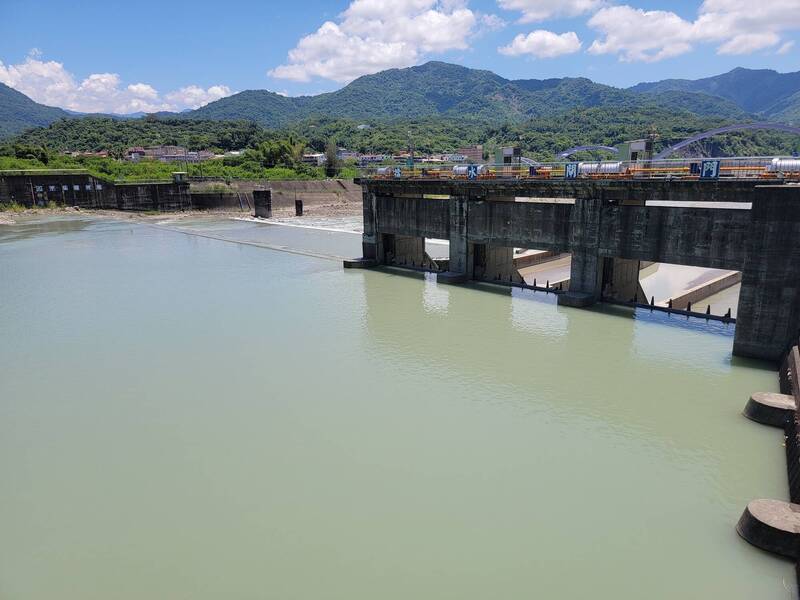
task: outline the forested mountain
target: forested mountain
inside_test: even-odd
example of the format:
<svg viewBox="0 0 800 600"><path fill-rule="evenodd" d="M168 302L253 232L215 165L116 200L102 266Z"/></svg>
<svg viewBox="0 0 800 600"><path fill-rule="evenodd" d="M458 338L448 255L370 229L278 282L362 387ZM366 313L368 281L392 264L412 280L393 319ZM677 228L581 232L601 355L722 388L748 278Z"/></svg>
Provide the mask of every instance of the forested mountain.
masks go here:
<svg viewBox="0 0 800 600"><path fill-rule="evenodd" d="M61 109L38 104L23 94L4 84L0 83L0 139L8 137L30 128L47 125L58 119L66 118L70 116L67 112Z"/></svg>
<svg viewBox="0 0 800 600"><path fill-rule="evenodd" d="M18 92L0 84L0 138L37 125L52 125L25 133L16 141L53 150L118 151L132 145L178 144L194 149L212 148L224 150L252 147L265 140L292 136L321 151L330 139L361 152L391 152L412 143L422 151L445 151L469 143L518 143L540 155L578 143L615 143L641 135L654 126L665 141L725 123L764 118L800 123L800 73L779 74L773 71L737 69L724 75L695 81L670 80L620 89L579 78L508 80L494 73L440 62L430 62L417 67L393 69L359 78L336 92L307 97L292 98L262 90L244 91L198 109L177 114L165 113L134 119L71 115L59 109L39 105ZM722 141L722 151L741 155L780 148L797 151L796 139L773 137L764 133L750 133Z"/></svg>
<svg viewBox="0 0 800 600"><path fill-rule="evenodd" d="M255 122L268 127L280 127L300 118L303 108L314 97L307 97L293 98L284 96L265 90L247 90L206 105L198 109L168 116L172 118L176 118L192 120L238 120L243 119Z"/></svg>
<svg viewBox="0 0 800 600"><path fill-rule="evenodd" d="M219 100L199 109L180 114L177 118L196 119L251 119L268 128L282 127L292 122L315 117L334 117L383 120L416 119L436 116L477 118L498 123L523 121L530 118L551 116L572 108L611 106L622 109L633 109L642 103L642 96L635 92L595 83L585 78L569 78L538 80L507 80L494 73L440 62L429 62L420 66L401 69L392 69L361 77L336 92L309 97L288 98L264 91L246 91ZM740 117L745 112L729 100L691 91L675 91L669 94L648 96L646 103L667 108L678 108L709 116Z"/></svg>
<svg viewBox="0 0 800 600"><path fill-rule="evenodd" d="M758 70L737 68L727 73L697 80L670 79L657 82L641 83L628 89L635 92L651 94L661 94L665 92L698 92L730 100L746 112L764 116L772 120L790 122L800 120L800 71L791 73L779 73L773 70L762 69Z"/></svg>

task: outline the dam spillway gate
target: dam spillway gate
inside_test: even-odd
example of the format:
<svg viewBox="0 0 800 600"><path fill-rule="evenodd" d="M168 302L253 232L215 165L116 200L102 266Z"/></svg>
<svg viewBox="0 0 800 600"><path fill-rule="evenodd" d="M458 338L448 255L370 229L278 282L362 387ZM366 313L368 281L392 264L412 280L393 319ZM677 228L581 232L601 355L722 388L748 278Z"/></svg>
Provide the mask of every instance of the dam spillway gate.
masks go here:
<svg viewBox="0 0 800 600"><path fill-rule="evenodd" d="M442 180L362 179L364 233L362 257L345 265L365 267L406 262L422 266L430 261L425 252L425 238L449 240L447 271L438 274L438 281L456 283L478 278L493 264L496 278L505 281L513 280L502 268L511 273L513 247L572 254L569 290L559 296L559 304L582 308L604 299L626 301L637 295L640 261L740 271L742 276L733 354L778 362L800 331L800 184L767 185L754 180L526 180Z"/></svg>

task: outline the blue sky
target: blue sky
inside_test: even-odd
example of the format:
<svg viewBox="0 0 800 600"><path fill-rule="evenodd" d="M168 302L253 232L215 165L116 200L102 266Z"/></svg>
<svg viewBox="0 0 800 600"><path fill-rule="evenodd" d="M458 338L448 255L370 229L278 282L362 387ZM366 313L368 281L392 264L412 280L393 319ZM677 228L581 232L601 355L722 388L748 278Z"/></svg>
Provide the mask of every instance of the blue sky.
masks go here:
<svg viewBox="0 0 800 600"><path fill-rule="evenodd" d="M671 77L694 78L717 74L739 66L790 71L800 69L800 0L772 0L761 4L746 0L467 0L307 0L295 3L241 0L237 2L135 2L0 0L0 80L42 102L76 110L126 112L194 107L239 90L258 88L294 95L336 90L354 77L386 68L408 66L432 59L492 70L510 79L579 76L618 86Z"/></svg>

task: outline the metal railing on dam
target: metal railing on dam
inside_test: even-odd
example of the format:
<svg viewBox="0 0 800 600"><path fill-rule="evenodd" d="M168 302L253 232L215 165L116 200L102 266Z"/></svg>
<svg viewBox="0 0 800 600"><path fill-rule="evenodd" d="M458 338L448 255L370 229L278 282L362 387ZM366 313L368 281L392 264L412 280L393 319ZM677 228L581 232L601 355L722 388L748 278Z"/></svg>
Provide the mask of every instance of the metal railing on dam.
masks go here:
<svg viewBox="0 0 800 600"><path fill-rule="evenodd" d="M529 180L572 179L628 180L633 179L674 179L697 180L730 179L759 180L769 182L800 181L800 158L794 157L732 157L712 159L672 159L666 158L639 160L556 162L540 162L521 158L511 163L490 163L478 164L413 161L405 164L398 163L360 167L361 179L412 179L483 180L506 179Z"/></svg>
<svg viewBox="0 0 800 600"><path fill-rule="evenodd" d="M449 271L437 275L439 281L453 283L476 279L512 280L513 247L572 253L569 291L559 296L559 304L581 308L602 300L628 301L638 290L639 260L740 271L742 278L733 354L777 361L783 356L800 328L800 185L787 183L769 185L760 180L716 179L391 179L362 179L364 232L362 258L345 263L347 267L426 263L425 238L449 239Z"/></svg>

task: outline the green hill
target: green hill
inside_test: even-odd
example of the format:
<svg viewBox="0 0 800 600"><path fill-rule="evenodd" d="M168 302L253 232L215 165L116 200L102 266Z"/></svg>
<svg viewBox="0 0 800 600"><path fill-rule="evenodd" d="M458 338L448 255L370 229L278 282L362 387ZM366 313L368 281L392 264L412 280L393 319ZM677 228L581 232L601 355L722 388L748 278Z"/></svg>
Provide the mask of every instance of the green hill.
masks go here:
<svg viewBox="0 0 800 600"><path fill-rule="evenodd" d="M309 98L290 98L265 90L247 90L208 104L196 110L170 115L171 118L195 120L247 120L271 127L280 127L296 119Z"/></svg>
<svg viewBox="0 0 800 600"><path fill-rule="evenodd" d="M118 150L133 145L178 144L194 149L213 148L224 150L251 147L265 140L291 135L321 152L331 138L354 150L384 152L405 148L411 138L420 151L443 151L471 143L510 143L522 141L529 151L543 154L579 143L615 143L641 135L654 126L666 141L723 124L765 118L790 121L800 119L800 73L779 74L773 71L737 69L727 74L701 80L669 80L621 89L580 78L562 78L509 80L491 72L440 62L430 62L416 67L389 70L361 77L339 90L316 96L291 98L263 90L243 91L195 110L130 119L74 115L38 104L4 85L0 89L0 137L59 120L18 137L20 143L60 150ZM762 153L781 149L796 150L795 139L750 133L721 142L720 151L734 153Z"/></svg>
<svg viewBox="0 0 800 600"><path fill-rule="evenodd" d="M632 109L643 103L641 94L596 83L584 78L509 80L489 71L472 69L442 62L429 62L419 66L402 69L392 69L358 78L338 91L311 97L287 98L267 91L246 91L221 99L195 111L188 111L175 117L190 119L251 119L268 128L280 128L291 122L316 117L393 120L426 118L435 116L476 118L496 122L519 122L528 118L551 116L570 109L609 106ZM663 96L654 96L646 100L648 104L685 110L711 116L740 116L745 113L730 101L718 97L690 92L675 91Z"/></svg>
<svg viewBox="0 0 800 600"><path fill-rule="evenodd" d="M34 127L45 126L58 119L70 117L69 113L61 109L38 104L23 94L4 84L0 83L0 139L8 137Z"/></svg>
<svg viewBox="0 0 800 600"><path fill-rule="evenodd" d="M641 83L628 89L635 92L658 95L668 92L697 92L726 99L734 103L744 111L778 121L799 121L800 113L800 72L780 73L773 70L763 69L756 70L737 68L727 73L697 80L670 79L657 82Z"/></svg>

